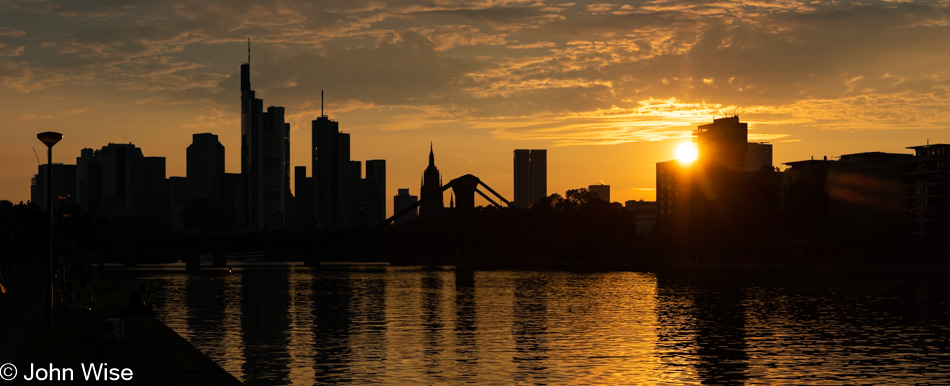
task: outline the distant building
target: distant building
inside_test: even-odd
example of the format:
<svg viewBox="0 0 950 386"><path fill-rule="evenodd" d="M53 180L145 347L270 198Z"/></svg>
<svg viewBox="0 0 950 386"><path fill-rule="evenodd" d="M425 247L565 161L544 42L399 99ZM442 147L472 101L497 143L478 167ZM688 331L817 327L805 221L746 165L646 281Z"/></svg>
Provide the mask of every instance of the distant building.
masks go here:
<svg viewBox="0 0 950 386"><path fill-rule="evenodd" d="M314 202L314 216L317 226L326 229L343 229L371 225L385 219L386 206L385 202L386 176L385 160L370 160L366 162L366 179L362 174L362 162L350 160L350 135L339 131L339 123L331 120L324 114L312 121L312 159Z"/></svg>
<svg viewBox="0 0 950 386"><path fill-rule="evenodd" d="M701 125L694 132L697 144L701 164L706 167L723 169L736 172L746 170L746 153L749 147L747 143L748 129L748 124L740 122L737 114L736 116L714 119L713 123Z"/></svg>
<svg viewBox="0 0 950 386"><path fill-rule="evenodd" d="M77 169L76 165L66 165L59 163L54 163L52 166L52 185L53 205L56 210L62 203L68 205L76 201L77 192L76 191L77 184L76 183ZM31 201L39 205L43 210L47 210L47 196L48 192L47 185L48 173L50 168L50 164L41 164L38 168L38 173L34 175L31 181ZM65 194L70 196L63 202L59 202L58 195Z"/></svg>
<svg viewBox="0 0 950 386"><path fill-rule="evenodd" d="M819 238L827 231L829 211L828 178L830 171L838 161L825 159L818 160L814 159L784 163L790 167L782 172L779 202L780 206L780 212L784 222L786 231L793 239L809 241Z"/></svg>
<svg viewBox="0 0 950 386"><path fill-rule="evenodd" d="M514 152L514 205L521 208L528 208L532 205L539 199L547 196L546 159L546 150L542 149L516 149Z"/></svg>
<svg viewBox="0 0 950 386"><path fill-rule="evenodd" d="M755 143L749 142L747 146L745 157L745 172L758 172L764 168L773 168L772 145L767 143Z"/></svg>
<svg viewBox="0 0 950 386"><path fill-rule="evenodd" d="M927 145L908 147L916 151L909 167L907 197L911 207L910 231L915 241L930 243L942 243L946 245L950 239L950 144Z"/></svg>
<svg viewBox="0 0 950 386"><path fill-rule="evenodd" d="M633 213L636 230L638 236L647 236L652 234L657 222L658 210L658 202L654 201L643 201L629 200L625 202L624 208L632 213Z"/></svg>
<svg viewBox="0 0 950 386"><path fill-rule="evenodd" d="M419 216L429 216L434 215L444 208L444 202L442 188L442 180L441 175L434 162L434 152L431 142L430 144L429 163L423 174L422 182L420 191L421 195L420 199L422 202L419 209Z"/></svg>
<svg viewBox="0 0 950 386"><path fill-rule="evenodd" d="M398 214L404 210L414 205L418 202L418 197L414 195L409 195L409 188L400 188L397 195L393 197L394 206L394 215ZM404 215L394 220L398 224L414 220L418 215L418 208L415 208Z"/></svg>
<svg viewBox="0 0 950 386"><path fill-rule="evenodd" d="M607 202L611 202L610 199L610 185L600 184L590 185L588 188L591 194L591 198L596 198Z"/></svg>
<svg viewBox="0 0 950 386"><path fill-rule="evenodd" d="M132 144L110 144L98 150L82 149L81 156L77 159L76 188L80 204L91 213L100 213L112 216L145 216L162 219L166 219L168 210L165 190L165 157L144 157L140 148Z"/></svg>
<svg viewBox="0 0 950 386"><path fill-rule="evenodd" d="M231 208L226 208L222 199L223 192L222 187L225 170L225 148L218 140L218 136L209 133L193 134L193 142L186 148L186 203L185 226L191 229L210 231L218 230L223 227L228 228L224 222L224 213Z"/></svg>
<svg viewBox="0 0 950 386"><path fill-rule="evenodd" d="M298 227L305 228L312 226L314 219L314 189L312 177L307 177L306 166L296 166L294 170L295 174L295 201L297 212L297 219Z"/></svg>
<svg viewBox="0 0 950 386"><path fill-rule="evenodd" d="M371 225L387 219L386 212L386 161L381 159L366 161L366 176L363 182L364 186L363 195L363 205L367 220L367 225Z"/></svg>
<svg viewBox="0 0 950 386"><path fill-rule="evenodd" d="M142 215L156 219L167 220L168 212L168 207L166 187L166 161L165 157L143 157L143 173L142 177L143 207Z"/></svg>
<svg viewBox="0 0 950 386"><path fill-rule="evenodd" d="M188 188L187 177L167 177L166 182L167 199L169 210L168 216L168 221L172 228L178 230L185 229L187 225L186 220Z"/></svg>
<svg viewBox="0 0 950 386"><path fill-rule="evenodd" d="M249 229L276 229L284 226L284 216L290 195L289 190L289 138L290 126L284 121L284 107L270 106L264 111L262 100L255 97L255 93L250 86L250 59L241 65L241 99L242 103L241 116L241 172L246 193L243 198L246 206L243 217Z"/></svg>
<svg viewBox="0 0 950 386"><path fill-rule="evenodd" d="M905 233L907 218L906 212L905 175L911 164L913 156L909 154L874 152L842 155L840 159L830 170L828 180L829 202L829 225L834 237L846 245L860 245L862 250L852 248L847 252L861 254L865 257L867 253L882 255L896 253L898 244Z"/></svg>
<svg viewBox="0 0 950 386"><path fill-rule="evenodd" d="M661 162L656 164L656 197L659 217L671 217L675 210L677 202L682 190L680 186L684 179L683 165L679 162L675 160Z"/></svg>

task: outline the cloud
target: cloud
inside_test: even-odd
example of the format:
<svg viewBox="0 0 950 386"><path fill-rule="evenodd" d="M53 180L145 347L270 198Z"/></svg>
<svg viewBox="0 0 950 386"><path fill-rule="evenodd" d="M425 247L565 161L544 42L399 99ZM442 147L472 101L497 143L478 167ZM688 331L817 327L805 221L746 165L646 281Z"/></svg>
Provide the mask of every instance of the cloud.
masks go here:
<svg viewBox="0 0 950 386"><path fill-rule="evenodd" d="M5 56L9 57L16 56L20 56L23 52L25 50L25 46L11 47L7 48L8 45L4 43L0 43L0 56Z"/></svg>
<svg viewBox="0 0 950 386"><path fill-rule="evenodd" d="M18 120L41 120L53 118L53 116L48 114L38 115L34 113L26 113L28 114L23 114L17 117Z"/></svg>
<svg viewBox="0 0 950 386"><path fill-rule="evenodd" d="M23 31L15 28L7 27L0 27L0 37L11 37L15 38L23 36L27 34Z"/></svg>

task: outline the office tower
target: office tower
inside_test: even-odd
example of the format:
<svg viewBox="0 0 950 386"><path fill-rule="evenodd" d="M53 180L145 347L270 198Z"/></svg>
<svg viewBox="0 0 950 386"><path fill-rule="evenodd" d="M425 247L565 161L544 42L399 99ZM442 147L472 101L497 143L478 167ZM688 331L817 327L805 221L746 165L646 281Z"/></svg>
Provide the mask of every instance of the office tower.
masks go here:
<svg viewBox="0 0 950 386"><path fill-rule="evenodd" d="M400 188L397 195L393 197L394 207L394 215L395 215L412 206L418 202L418 197L414 195L409 195L409 188ZM413 220L418 216L418 208L414 208L394 221L398 224Z"/></svg>
<svg viewBox="0 0 950 386"><path fill-rule="evenodd" d="M208 133L193 134L193 142L186 148L186 162L187 194L189 198L216 199L221 196L221 186L225 168L225 149L219 141L218 136Z"/></svg>
<svg viewBox="0 0 950 386"><path fill-rule="evenodd" d="M431 142L430 147L429 162L427 167L424 172L420 191L422 204L420 205L419 212L419 216L429 216L434 215L444 208L444 203L442 191L442 184L441 175L434 163L434 152Z"/></svg>
<svg viewBox="0 0 950 386"><path fill-rule="evenodd" d="M521 208L528 208L532 205L539 199L547 196L546 183L546 150L542 149L515 149L514 154L514 205Z"/></svg>
<svg viewBox="0 0 950 386"><path fill-rule="evenodd" d="M59 163L54 163L52 166L52 185L53 203L54 209L58 209L59 205L64 203L68 205L76 201L77 175L77 165L66 165ZM50 164L41 164L38 168L38 173L34 175L31 181L31 201L39 205L40 209L47 210L47 175L50 169ZM70 196L63 202L59 202L57 195L66 194Z"/></svg>
<svg viewBox="0 0 950 386"><path fill-rule="evenodd" d="M193 143L186 148L186 208L184 217L186 226L192 229L207 231L212 231L224 226L222 217L225 210L222 199L222 185L224 176L225 150L222 144L218 140L218 136L209 133L193 134Z"/></svg>
<svg viewBox="0 0 950 386"><path fill-rule="evenodd" d="M241 99L242 103L241 118L241 173L246 193L243 198L246 208L242 217L249 229L281 228L284 224L284 214L289 193L289 124L284 121L284 107L271 106L264 112L263 101L255 97L255 93L250 86L250 56L248 62L241 65Z"/></svg>
<svg viewBox="0 0 950 386"><path fill-rule="evenodd" d="M339 227L339 206L337 205L342 187L341 159L349 160L348 137L344 140L340 139L339 124L323 115L312 121L312 167L315 189L315 215L318 227L329 229L335 229ZM341 144L347 145L346 149L339 149Z"/></svg>
<svg viewBox="0 0 950 386"><path fill-rule="evenodd" d="M367 218L370 225L386 219L386 160L378 159L376 160L366 160L366 174L367 188L364 194L364 200L366 207Z"/></svg>
<svg viewBox="0 0 950 386"><path fill-rule="evenodd" d="M745 171L745 155L748 147L747 142L748 124L739 122L738 114L734 116L715 119L713 123L699 126L694 132L697 142L701 165L706 167L737 172Z"/></svg>
<svg viewBox="0 0 950 386"><path fill-rule="evenodd" d="M610 203L610 185L600 184L595 185L589 185L588 189L591 195L591 199L596 198Z"/></svg>

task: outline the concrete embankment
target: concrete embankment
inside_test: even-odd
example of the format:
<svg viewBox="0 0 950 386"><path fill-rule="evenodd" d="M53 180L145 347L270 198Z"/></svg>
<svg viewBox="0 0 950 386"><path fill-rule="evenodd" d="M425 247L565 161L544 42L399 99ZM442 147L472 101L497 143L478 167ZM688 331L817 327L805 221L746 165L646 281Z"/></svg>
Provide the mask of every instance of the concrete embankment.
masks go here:
<svg viewBox="0 0 950 386"><path fill-rule="evenodd" d="M95 375L108 377L123 384L146 385L241 385L240 381L225 371L183 338L153 317L145 315L128 315L123 312L127 305L128 294L98 275L93 275L87 287L80 287L76 281L71 284L72 291L80 301L91 291L98 300L100 311L65 312L62 307L57 307L52 330L47 330L45 317L46 293L44 286L34 284L39 279L45 285L45 276L23 272L34 280L22 280L7 288L9 297L0 302L4 342L14 342L2 350L3 362L15 365L18 371L15 381L24 381L31 377L45 376L71 384L96 383ZM104 338L103 319L120 318L124 325L123 337L119 342ZM93 366L96 371L86 371Z"/></svg>

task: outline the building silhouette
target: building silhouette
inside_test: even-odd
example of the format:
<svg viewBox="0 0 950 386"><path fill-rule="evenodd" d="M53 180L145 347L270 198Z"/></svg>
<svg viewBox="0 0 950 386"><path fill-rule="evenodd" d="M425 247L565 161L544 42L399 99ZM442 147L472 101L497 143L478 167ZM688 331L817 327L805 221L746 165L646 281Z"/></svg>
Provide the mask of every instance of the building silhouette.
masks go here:
<svg viewBox="0 0 950 386"><path fill-rule="evenodd" d="M284 107L270 106L264 112L262 100L255 97L255 92L250 87L250 54L247 63L241 64L241 172L245 194L243 198L245 208L241 217L249 229L272 229L284 226L284 218L289 201L289 139L290 125L284 121Z"/></svg>
<svg viewBox="0 0 950 386"><path fill-rule="evenodd" d="M818 160L812 159L785 163L789 168L782 172L780 194L780 210L786 234L792 239L810 242L827 233L829 212L828 179L829 172L837 161L826 158Z"/></svg>
<svg viewBox="0 0 950 386"><path fill-rule="evenodd" d="M624 202L624 209L632 213L633 213L637 236L646 236L652 234L657 222L658 206L657 201L629 200Z"/></svg>
<svg viewBox="0 0 950 386"><path fill-rule="evenodd" d="M594 185L589 185L588 189L591 195L591 198L596 198L604 201L610 203L610 185L600 184Z"/></svg>
<svg viewBox="0 0 950 386"><path fill-rule="evenodd" d="M394 214L397 214L406 209L414 205L418 202L418 197L410 194L408 188L398 188L398 194L393 197ZM398 224L414 220L418 215L418 209L414 208L404 215L396 219L394 223Z"/></svg>
<svg viewBox="0 0 950 386"><path fill-rule="evenodd" d="M315 198L313 177L307 177L306 166L296 166L294 170L295 176L295 201L297 213L297 223L298 227L305 228L312 226L314 219L314 208Z"/></svg>
<svg viewBox="0 0 950 386"><path fill-rule="evenodd" d="M218 141L218 136L210 133L201 133L192 135L193 140L186 150L186 202L185 225L190 229L209 231L217 230L226 227L226 218L225 214L228 209L223 199L223 191L222 187L225 171L225 147Z"/></svg>
<svg viewBox="0 0 950 386"><path fill-rule="evenodd" d="M144 157L141 149L132 144L119 144L111 143L99 150L81 149L81 156L77 160L76 183L77 200L87 211L112 216L145 216L162 219L167 219L168 209L165 176L165 157Z"/></svg>
<svg viewBox="0 0 950 386"><path fill-rule="evenodd" d="M754 143L748 142L744 160L746 172L757 172L765 168L773 168L772 145L767 143Z"/></svg>
<svg viewBox="0 0 950 386"><path fill-rule="evenodd" d="M68 195L64 203L68 205L76 201L77 194L76 189L77 165L67 165L59 163L52 163L52 187L53 201L59 201L57 196L63 194ZM31 201L39 206L42 210L47 210L47 174L50 170L50 164L42 164L38 166L38 171L31 180ZM54 208L58 208L61 202L53 202Z"/></svg>
<svg viewBox="0 0 950 386"><path fill-rule="evenodd" d="M362 192L363 204L360 206L364 208L364 214L366 225L371 225L377 223L386 219L386 161L381 159L366 161L366 177L362 182L363 187Z"/></svg>
<svg viewBox="0 0 950 386"><path fill-rule="evenodd" d="M528 208L532 205L539 199L547 196L547 185L546 150L542 149L515 149L514 154L514 205L521 208Z"/></svg>
<svg viewBox="0 0 950 386"><path fill-rule="evenodd" d="M701 164L706 167L723 169L736 172L746 170L746 153L749 146L747 145L748 124L740 122L738 116L713 119L713 123L701 125L693 132L696 141Z"/></svg>
<svg viewBox="0 0 950 386"><path fill-rule="evenodd" d="M317 227L325 229L343 229L371 225L384 219L386 209L385 200L386 168L384 159L366 161L366 179L362 175L362 162L350 159L351 134L340 132L338 122L331 120L321 112L321 116L312 121L312 162L314 194L313 217Z"/></svg>
<svg viewBox="0 0 950 386"><path fill-rule="evenodd" d="M909 231L916 241L926 243L935 250L945 247L950 240L950 144L928 144L926 145L908 147L915 151L909 170L906 190L911 214Z"/></svg>
<svg viewBox="0 0 950 386"><path fill-rule="evenodd" d="M657 163L656 179L658 216L657 221L659 236L672 246L671 253L683 257L694 258L702 256L729 259L751 255L761 255L778 229L779 193L779 176L771 165L771 144L747 142L748 124L739 121L738 116L714 119L713 123L701 125L693 132L699 157L694 163L681 162L677 160ZM674 240L690 240L690 243L681 243Z"/></svg>
<svg viewBox="0 0 950 386"><path fill-rule="evenodd" d="M338 229L343 227L343 214L344 208L340 206L341 198L351 194L346 188L350 185L345 182L347 175L346 170L350 161L349 134L340 133L338 122L330 120L326 115L322 115L312 122L312 166L315 189L315 215L318 226L327 229Z"/></svg>
<svg viewBox="0 0 950 386"><path fill-rule="evenodd" d="M442 191L442 181L441 174L435 164L433 147L430 141L430 152L428 165L423 174L420 191L422 204L419 209L419 216L431 216L436 214L444 208L444 201Z"/></svg>

